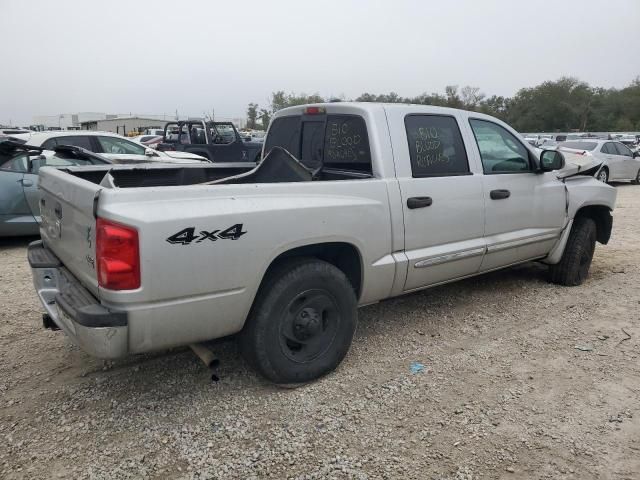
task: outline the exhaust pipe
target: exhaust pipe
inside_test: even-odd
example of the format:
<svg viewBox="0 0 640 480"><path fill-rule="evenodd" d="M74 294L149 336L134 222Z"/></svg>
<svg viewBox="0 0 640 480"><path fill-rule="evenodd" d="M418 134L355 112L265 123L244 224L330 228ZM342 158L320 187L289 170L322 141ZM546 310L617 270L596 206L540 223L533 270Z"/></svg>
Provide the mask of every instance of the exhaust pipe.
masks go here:
<svg viewBox="0 0 640 480"><path fill-rule="evenodd" d="M196 344L190 344L189 346L198 357L200 358L207 368L214 368L219 365L219 360L214 352L203 343L198 343Z"/></svg>

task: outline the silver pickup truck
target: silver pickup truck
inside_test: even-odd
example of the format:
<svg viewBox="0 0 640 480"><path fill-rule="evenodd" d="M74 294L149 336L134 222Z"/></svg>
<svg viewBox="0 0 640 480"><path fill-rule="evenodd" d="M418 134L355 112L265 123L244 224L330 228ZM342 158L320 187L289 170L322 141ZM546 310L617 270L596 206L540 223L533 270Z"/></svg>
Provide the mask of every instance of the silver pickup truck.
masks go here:
<svg viewBox="0 0 640 480"><path fill-rule="evenodd" d="M277 112L268 132L261 161L257 167L245 164L112 166L40 170L42 241L31 244L28 253L36 290L50 320L90 354L108 359L237 334L245 359L268 379L279 384L310 381L334 369L347 354L356 327L357 307L399 295L532 260L550 265L550 280L561 285L580 285L587 277L596 242L608 243L617 190L590 177L598 165L585 165L560 152L544 151L539 155L511 128L495 118L472 112L428 106L334 103L293 107Z"/></svg>

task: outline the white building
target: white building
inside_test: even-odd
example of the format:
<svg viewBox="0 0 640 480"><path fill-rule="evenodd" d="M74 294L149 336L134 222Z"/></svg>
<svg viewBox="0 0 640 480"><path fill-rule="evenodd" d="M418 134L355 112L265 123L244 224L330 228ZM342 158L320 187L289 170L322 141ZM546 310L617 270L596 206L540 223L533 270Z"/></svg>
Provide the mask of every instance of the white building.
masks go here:
<svg viewBox="0 0 640 480"><path fill-rule="evenodd" d="M44 125L46 129L53 128L67 129L74 128L79 128L82 122L103 119L107 118L107 114L99 112L81 112L77 113L66 113L54 115L42 115L33 117L33 125Z"/></svg>

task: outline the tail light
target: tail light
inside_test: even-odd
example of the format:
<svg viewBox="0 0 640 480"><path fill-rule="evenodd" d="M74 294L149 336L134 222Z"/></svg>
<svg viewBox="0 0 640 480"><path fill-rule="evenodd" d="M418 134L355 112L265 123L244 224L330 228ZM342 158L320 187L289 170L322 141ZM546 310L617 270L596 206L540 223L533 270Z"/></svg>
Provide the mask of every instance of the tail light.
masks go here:
<svg viewBox="0 0 640 480"><path fill-rule="evenodd" d="M139 288L141 283L138 234L137 230L128 226L98 218L96 228L96 252L98 283L100 287L111 290L129 290Z"/></svg>

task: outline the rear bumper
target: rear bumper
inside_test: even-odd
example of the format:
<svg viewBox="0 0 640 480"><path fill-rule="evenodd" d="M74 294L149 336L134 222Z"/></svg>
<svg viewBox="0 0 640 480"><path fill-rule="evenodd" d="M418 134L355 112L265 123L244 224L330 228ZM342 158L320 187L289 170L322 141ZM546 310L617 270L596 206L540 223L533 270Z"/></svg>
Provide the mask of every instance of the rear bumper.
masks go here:
<svg viewBox="0 0 640 480"><path fill-rule="evenodd" d="M28 259L31 267L35 289L45 309L52 319L75 343L92 356L107 359L119 358L128 354L128 317L126 312L110 310L105 307L87 290L79 282L61 263L55 255L45 247L42 241L35 241L28 246Z"/></svg>

